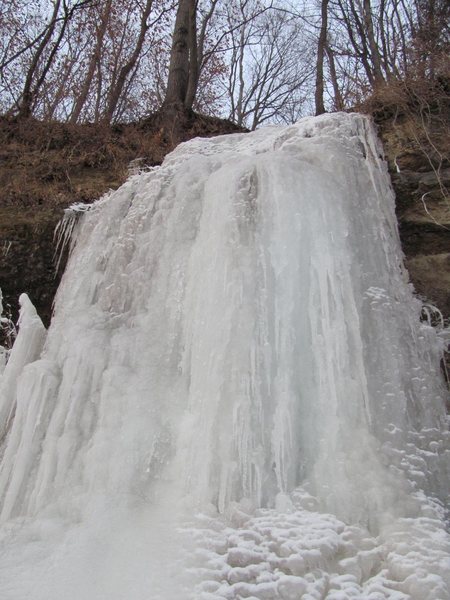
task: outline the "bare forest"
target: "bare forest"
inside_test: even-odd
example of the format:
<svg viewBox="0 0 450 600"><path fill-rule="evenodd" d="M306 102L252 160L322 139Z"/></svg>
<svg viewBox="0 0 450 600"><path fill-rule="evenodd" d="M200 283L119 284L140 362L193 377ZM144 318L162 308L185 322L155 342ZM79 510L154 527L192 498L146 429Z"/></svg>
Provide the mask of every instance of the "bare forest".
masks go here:
<svg viewBox="0 0 450 600"><path fill-rule="evenodd" d="M448 4L443 0L328 0L301 2L258 0L32 0L0 0L0 113L9 118L24 118L71 123L133 123L161 109L185 109L228 119L251 130L265 123L290 123L305 115L352 108L389 89L416 95L420 103L430 87L448 93L448 51L449 47Z"/></svg>

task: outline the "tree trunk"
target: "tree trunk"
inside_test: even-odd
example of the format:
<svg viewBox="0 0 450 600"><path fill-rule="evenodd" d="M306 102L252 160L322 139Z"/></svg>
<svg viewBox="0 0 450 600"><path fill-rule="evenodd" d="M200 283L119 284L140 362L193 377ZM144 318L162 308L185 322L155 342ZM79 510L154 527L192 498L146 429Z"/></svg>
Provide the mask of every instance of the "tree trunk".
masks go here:
<svg viewBox="0 0 450 600"><path fill-rule="evenodd" d="M379 49L375 37L373 25L372 14L370 0L364 0L364 20L371 58L375 85L384 81L381 65L381 59Z"/></svg>
<svg viewBox="0 0 450 600"><path fill-rule="evenodd" d="M77 97L73 110L70 117L70 123L76 123L87 100L97 66L100 56L104 37L107 29L108 21L112 3L112 0L107 0L101 16L100 21L96 34L95 46L90 58L87 73L80 91Z"/></svg>
<svg viewBox="0 0 450 600"><path fill-rule="evenodd" d="M110 90L107 107L105 114L105 120L111 122L118 103L128 77L132 71L141 53L146 34L149 27L148 20L153 4L153 0L147 0L141 17L139 36L132 54L127 62L121 67L115 86Z"/></svg>
<svg viewBox="0 0 450 600"><path fill-rule="evenodd" d="M178 6L173 36L166 96L164 102L164 106L175 106L184 107L188 88L190 63L189 58L189 32L190 18L193 6L195 11L195 0L180 0Z"/></svg>
<svg viewBox="0 0 450 600"><path fill-rule="evenodd" d="M336 69L333 52L327 43L325 50L327 54L330 70L330 75L334 93L334 97L335 109L338 111L342 111L344 108L344 104L341 93L339 87L338 79Z"/></svg>
<svg viewBox="0 0 450 600"><path fill-rule="evenodd" d="M342 0L337 0L346 28L349 39L355 52L355 56L361 60L369 82L372 87L374 83L374 78L372 66L370 63L370 53L367 44L366 35L363 24L360 19L358 12L355 6L354 0L350 0L349 7L353 20L352 24L350 17L347 13L343 5ZM361 48L358 44L355 34L359 37Z"/></svg>
<svg viewBox="0 0 450 600"><path fill-rule="evenodd" d="M189 11L188 37L189 53L189 69L188 82L184 104L185 108L192 109L195 99L197 91L199 76L199 61L197 39L196 2L190 2Z"/></svg>
<svg viewBox="0 0 450 600"><path fill-rule="evenodd" d="M318 44L316 70L315 101L315 107L316 111L315 114L318 115L325 113L324 98L324 59L327 36L328 0L322 0L321 7L321 26Z"/></svg>
<svg viewBox="0 0 450 600"><path fill-rule="evenodd" d="M60 31L49 55L38 79L34 85L31 95L31 106L30 104L31 111L34 107L34 103L50 69L62 41L69 21L73 15L73 11L68 11L66 6L64 3L64 16Z"/></svg>

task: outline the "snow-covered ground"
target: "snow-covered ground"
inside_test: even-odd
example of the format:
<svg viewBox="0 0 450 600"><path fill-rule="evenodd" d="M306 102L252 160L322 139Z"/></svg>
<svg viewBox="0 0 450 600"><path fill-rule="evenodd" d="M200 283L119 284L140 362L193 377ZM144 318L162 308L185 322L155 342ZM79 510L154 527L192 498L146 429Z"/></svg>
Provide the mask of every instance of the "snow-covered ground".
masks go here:
<svg viewBox="0 0 450 600"><path fill-rule="evenodd" d="M336 114L303 120L293 126L192 141L178 147L159 168L131 177L121 188L83 213L73 231L74 248L57 297L54 320L47 336L27 296L22 297L22 326L0 383L0 600L283 600L343 599L442 600L450 599L450 538L444 527L450 482L450 441L444 408L445 392L439 372L440 340L433 329L419 320L420 302L414 298L403 267L389 180L370 121L359 115Z"/></svg>

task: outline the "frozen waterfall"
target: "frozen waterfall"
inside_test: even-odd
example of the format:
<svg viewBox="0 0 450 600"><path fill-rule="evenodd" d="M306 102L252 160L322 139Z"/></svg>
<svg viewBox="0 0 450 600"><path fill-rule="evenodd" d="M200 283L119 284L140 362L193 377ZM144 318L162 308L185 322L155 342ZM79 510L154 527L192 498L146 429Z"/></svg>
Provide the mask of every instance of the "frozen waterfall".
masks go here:
<svg viewBox="0 0 450 600"><path fill-rule="evenodd" d="M445 411L445 390L438 368L442 348L435 330L419 320L421 305L414 297L403 266L389 179L370 120L360 115L335 114L305 119L292 126L182 143L158 168L136 176L80 216L72 235L72 254L57 295L54 318L47 336L27 296L22 297L22 326L0 381L0 599L7 600L344 600L448 600L450 596L450 539L445 527L450 478L450 441Z"/></svg>

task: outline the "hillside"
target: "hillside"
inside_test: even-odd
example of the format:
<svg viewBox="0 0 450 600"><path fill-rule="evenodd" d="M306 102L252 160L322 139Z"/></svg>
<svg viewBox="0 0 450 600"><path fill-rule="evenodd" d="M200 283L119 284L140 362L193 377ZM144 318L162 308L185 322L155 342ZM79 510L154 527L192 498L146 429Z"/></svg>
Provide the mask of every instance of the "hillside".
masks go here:
<svg viewBox="0 0 450 600"><path fill-rule="evenodd" d="M130 164L150 166L160 164L166 154L180 142L196 136L209 136L238 131L237 127L230 122L189 113L181 124L168 124L155 115L141 122L122 126L76 125L0 119L0 182L2 193L0 200L0 283L4 296L4 301L13 318L17 319L17 300L20 293L26 290L47 326L50 320L53 299L61 274L55 272L53 231L65 208L75 202L91 202L110 189L115 189L125 180L129 172ZM433 144L429 138L430 129L421 130L416 107L411 110L395 98L375 98L361 109L374 115L383 142L395 191L401 239L411 279L418 294L441 311L445 319L450 318L450 211L446 189L450 183L450 165L447 157L435 147L443 148L448 121L442 119L446 106L434 111L440 117L432 119Z"/></svg>
<svg viewBox="0 0 450 600"><path fill-rule="evenodd" d="M242 130L230 122L189 112L180 123L168 123L158 113L140 122L121 126L97 125L73 125L53 122L43 123L33 119L23 121L0 118L0 278L0 283L7 312L16 320L18 313L18 296L24 291L29 294L46 326L50 322L53 300L62 272L55 273L54 246L54 229L62 215L63 209L76 202L90 203L109 190L118 188L128 177L130 166L153 166L161 163L165 155L179 143L197 136L207 137Z"/></svg>

